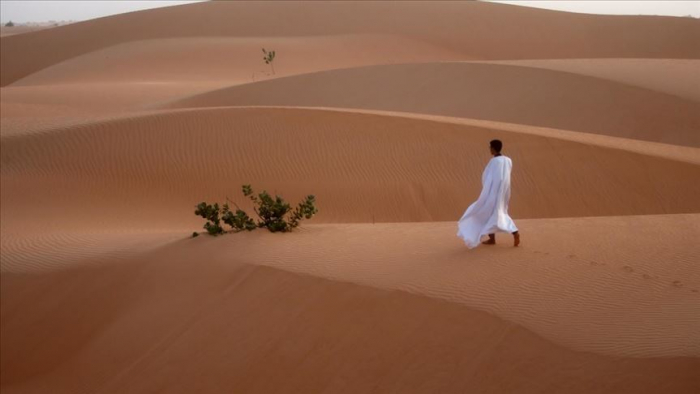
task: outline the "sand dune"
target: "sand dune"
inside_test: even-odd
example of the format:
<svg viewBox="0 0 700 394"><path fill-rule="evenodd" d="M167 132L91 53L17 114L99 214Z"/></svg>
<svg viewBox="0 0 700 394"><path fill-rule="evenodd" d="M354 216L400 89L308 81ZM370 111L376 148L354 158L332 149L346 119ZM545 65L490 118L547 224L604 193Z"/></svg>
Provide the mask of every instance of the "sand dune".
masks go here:
<svg viewBox="0 0 700 394"><path fill-rule="evenodd" d="M689 100L700 102L700 61L684 59L543 59L541 60L494 61L488 63L497 64L504 64L533 67L573 73L606 79L673 95Z"/></svg>
<svg viewBox="0 0 700 394"><path fill-rule="evenodd" d="M394 4L383 2L316 2L298 3L276 2L238 2L215 1L126 14L58 27L51 30L2 38L0 86L6 86L43 69L78 56L128 42L143 40L196 37L281 37L330 36L352 34L386 34L414 37L467 54L465 59L533 59L622 57L627 58L700 58L700 50L696 44L700 31L697 21L685 18L623 16L597 16L538 10L483 2L412 2L408 4Z"/></svg>
<svg viewBox="0 0 700 394"><path fill-rule="evenodd" d="M369 35L314 36L302 37L202 37L158 39L128 42L99 50L61 62L16 82L12 86L118 82L126 81L130 83L142 81L151 83L178 82L220 81L225 84L245 83L277 77L339 68L348 68L365 65L453 60L460 60L466 58L463 53L424 42L418 39L374 34ZM273 48L277 53L275 64L275 74L262 60L262 48Z"/></svg>
<svg viewBox="0 0 700 394"><path fill-rule="evenodd" d="M442 115L490 120L546 127L700 147L700 104L661 93L590 77L525 67L468 63L443 63L377 66L323 72L279 79L223 89L181 100L168 106L176 108L253 105L310 106L373 109Z"/></svg>
<svg viewBox="0 0 700 394"><path fill-rule="evenodd" d="M546 338L575 349L604 354L643 357L684 355L696 357L700 355L700 309L698 305L700 273L695 267L700 251L692 246L700 233L700 215L676 215L520 220L519 227L528 243L523 249L512 248L512 236L498 235L499 246L466 251L456 236L454 223L358 224L332 224L312 227L285 239L256 234L243 234L242 240L231 238L213 243L230 252L214 252L209 255L236 255L240 261L251 261L276 268L342 281L405 291L448 300L489 312L528 328ZM332 245L334 253L331 258L313 246ZM299 258L292 257L295 250L308 250L310 256ZM662 244L673 244L675 248L661 248Z"/></svg>
<svg viewBox="0 0 700 394"><path fill-rule="evenodd" d="M700 24L691 18L582 15L480 2L222 2L217 1L124 14L0 39L0 390L4 393L270 393L387 393L695 393L700 391L700 269L700 182L700 91L698 71ZM312 192L318 199L319 215L292 234L249 233L190 238L204 223L192 213L197 202L231 199L245 209L252 208L239 191L245 182L295 201ZM468 250L456 236L456 221L479 193L490 139L501 138L514 162L512 212L524 243L516 249L500 234L497 246ZM263 65L260 47L278 50L274 76Z"/></svg>
<svg viewBox="0 0 700 394"><path fill-rule="evenodd" d="M91 266L123 261L180 238L185 230L177 233L145 229L141 229L137 237L133 230L125 228L111 228L107 227L99 228L92 226L79 226L63 225L55 222L32 232L16 232L8 228L0 241L2 260L0 264L1 273L33 274L59 271L81 266Z"/></svg>
<svg viewBox="0 0 700 394"><path fill-rule="evenodd" d="M89 65L102 57L88 57L82 60L51 68L2 91L1 97L3 134L21 130L45 128L75 123L67 120L85 121L104 115L153 109L163 105L182 106L218 106L224 104L307 104L315 106L349 106L438 113L462 117L479 117L517 123L524 123L626 136L641 134L648 140L694 145L697 135L698 97L694 96L699 75L690 60L554 60L503 62L495 63L549 69L566 72L550 73L517 67L488 69L486 65L479 63L464 66L441 64L399 65L366 70L339 70L333 73L298 76L297 80L284 79L219 91L171 104L166 103L253 80L244 66L239 73L191 73L194 65L175 60L159 63L158 71L148 67L148 59L140 58L128 72L114 73L106 63L92 68L97 71L91 74ZM346 88L349 84L356 94L346 97L333 94L333 87ZM415 78L413 84L402 84L402 75L390 76L396 69ZM306 72L302 62L295 68L286 67L287 73ZM175 64L171 74L163 70L162 64ZM596 77L595 82L569 73ZM376 53L359 60L371 62ZM504 78L518 81L509 85L502 82ZM665 108L661 117L657 116L658 108ZM21 85L45 82L50 85ZM368 89L363 87L364 82L372 83ZM118 81L131 75L133 80ZM408 72L404 67L419 67ZM155 53L156 43L150 43ZM182 55L187 51L173 51ZM509 108L502 112L495 108ZM259 75L254 78L270 78Z"/></svg>
<svg viewBox="0 0 700 394"><path fill-rule="evenodd" d="M137 112L148 111L169 101L194 94L206 92L227 85L216 81L180 82L172 83L142 82L114 82L7 87L0 90L0 108L2 112L0 119L0 135L5 136L43 131L60 127L74 126L95 121L99 119L123 116L131 116Z"/></svg>
<svg viewBox="0 0 700 394"><path fill-rule="evenodd" d="M429 115L392 111L366 110L320 107L235 107L239 108L255 108L304 109L386 116L422 120L488 129L497 132L505 132L539 136L606 148L620 149L630 152L697 165L700 164L700 148L659 143L593 134L557 129L532 126L502 122L435 115Z"/></svg>
<svg viewBox="0 0 700 394"><path fill-rule="evenodd" d="M692 262L698 257L689 246L698 235L697 215L683 216L522 221L532 244L522 251L499 247L470 254L453 239L454 224L352 225L311 226L290 236L257 233L179 241L131 257L126 261L103 260L101 264L28 275L9 273L2 274L2 388L8 393L51 391L56 392L256 392L364 392L378 388L383 391L439 392L559 392L692 392L698 388L697 359L681 355L697 355L697 291L700 281ZM252 256L257 263L356 283L370 282L374 288L342 283L245 264ZM524 263L531 272L515 284L509 272ZM538 333L498 317L504 315L536 326ZM495 309L496 316L475 310L471 303ZM595 353L570 350L571 344L595 349ZM421 296L432 292L452 303ZM643 358L620 358L625 354L647 355ZM133 233L132 237L149 240L148 234ZM632 230L638 237L625 237L620 234ZM401 287L414 293L387 291ZM665 247L672 241L678 249Z"/></svg>
<svg viewBox="0 0 700 394"><path fill-rule="evenodd" d="M191 213L193 205L203 200L240 199L240 185L247 183L280 193L295 201L307 193L317 194L322 212L316 220L320 222L377 222L454 220L480 192L482 167L488 159L488 140L498 137L504 139L515 162L513 213L519 218L591 216L698 212L700 187L695 181L700 175L697 165L551 138L458 125L378 115L295 109L221 109L172 112L85 125L64 129L2 138L2 230L47 226L23 219L31 211L64 228L98 219L112 228L167 227L178 225L202 226Z"/></svg>
<svg viewBox="0 0 700 394"><path fill-rule="evenodd" d="M19 25L8 27L3 24L0 28L0 37L4 37L34 32L51 28L55 27L51 25Z"/></svg>

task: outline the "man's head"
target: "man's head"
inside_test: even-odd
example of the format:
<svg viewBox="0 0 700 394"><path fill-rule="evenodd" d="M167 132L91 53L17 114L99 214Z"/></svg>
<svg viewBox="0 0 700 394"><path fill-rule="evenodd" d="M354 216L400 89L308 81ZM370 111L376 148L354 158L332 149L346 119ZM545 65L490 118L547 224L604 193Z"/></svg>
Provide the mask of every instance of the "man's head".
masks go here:
<svg viewBox="0 0 700 394"><path fill-rule="evenodd" d="M496 139L497 140L494 140L490 141L490 146L491 154L495 156L496 155L501 153L502 147L503 145L501 141Z"/></svg>

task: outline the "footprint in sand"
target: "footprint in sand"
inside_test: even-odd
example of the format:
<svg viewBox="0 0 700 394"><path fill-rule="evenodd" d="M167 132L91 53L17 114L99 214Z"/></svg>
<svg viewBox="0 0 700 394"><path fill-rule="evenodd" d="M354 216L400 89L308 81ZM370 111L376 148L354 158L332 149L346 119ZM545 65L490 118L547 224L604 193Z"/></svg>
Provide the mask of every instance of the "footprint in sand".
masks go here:
<svg viewBox="0 0 700 394"><path fill-rule="evenodd" d="M598 262L594 261L590 261L589 264L592 266L599 266L600 264Z"/></svg>
<svg viewBox="0 0 700 394"><path fill-rule="evenodd" d="M623 269L625 271L630 273L635 271L634 270L632 267L628 266L624 266Z"/></svg>
<svg viewBox="0 0 700 394"><path fill-rule="evenodd" d="M574 258L577 256L573 254L571 254L567 256L569 257L567 258Z"/></svg>
<svg viewBox="0 0 700 394"><path fill-rule="evenodd" d="M673 286L678 287L678 288L683 287L683 283L681 281L677 280L673 282L672 281Z"/></svg>
<svg viewBox="0 0 700 394"><path fill-rule="evenodd" d="M644 274L641 276L645 279L655 279L657 278L648 274Z"/></svg>
<svg viewBox="0 0 700 394"><path fill-rule="evenodd" d="M692 289L691 291L694 293L698 293L698 289Z"/></svg>

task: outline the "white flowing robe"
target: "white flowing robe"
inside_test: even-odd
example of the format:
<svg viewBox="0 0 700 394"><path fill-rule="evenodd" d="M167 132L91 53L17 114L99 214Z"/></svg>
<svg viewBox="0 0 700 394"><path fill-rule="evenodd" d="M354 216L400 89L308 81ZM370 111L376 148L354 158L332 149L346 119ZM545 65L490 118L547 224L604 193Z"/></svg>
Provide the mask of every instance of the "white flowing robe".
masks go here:
<svg viewBox="0 0 700 394"><path fill-rule="evenodd" d="M511 159L503 155L491 158L482 175L482 191L477 201L468 208L458 223L458 234L470 249L478 246L483 236L493 233L500 232L514 233L518 230L508 213L508 205L511 191L510 180L512 165Z"/></svg>

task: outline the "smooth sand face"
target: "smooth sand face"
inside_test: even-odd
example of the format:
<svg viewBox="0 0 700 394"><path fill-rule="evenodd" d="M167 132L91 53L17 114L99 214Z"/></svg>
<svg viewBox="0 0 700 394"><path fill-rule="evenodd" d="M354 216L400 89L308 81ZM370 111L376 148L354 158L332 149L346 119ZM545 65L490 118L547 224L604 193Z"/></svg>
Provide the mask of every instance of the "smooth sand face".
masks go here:
<svg viewBox="0 0 700 394"><path fill-rule="evenodd" d="M227 195L245 207L239 188L249 182L297 200L310 190L318 196L322 213L314 222L381 222L452 221L463 213L466 203L479 195L482 166L489 158L486 148L490 139L501 138L513 146L508 152L515 162L513 186L520 196L511 202L511 211L517 218L539 218L678 213L700 211L700 167L693 164L539 136L398 117L318 110L225 108L206 110L167 112L135 118L127 118L5 138L1 150L5 174L2 198L3 223L11 224L13 229L53 226L24 220L26 212L32 211L59 221L57 225L81 227L97 214L112 226L166 228L175 225L201 227L195 215L173 215L173 212L189 212L199 200L224 200ZM47 195L60 204L41 204L38 199Z"/></svg>
<svg viewBox="0 0 700 394"><path fill-rule="evenodd" d="M252 105L315 106L387 110L489 120L615 136L689 146L700 147L700 103L663 93L598 78L536 68L473 63L435 63L365 67L332 71L271 80L256 84L237 86L199 95L173 103L172 107L180 108ZM346 93L340 96L333 92L339 88Z"/></svg>
<svg viewBox="0 0 700 394"><path fill-rule="evenodd" d="M682 98L698 102L700 101L700 61L692 59L545 59L541 60L499 61L489 62L495 64L508 64L541 68L601 78L663 93L674 95Z"/></svg>
<svg viewBox="0 0 700 394"><path fill-rule="evenodd" d="M334 36L269 37L198 37L139 40L120 44L85 54L54 65L15 82L12 86L121 82L133 83L141 81L155 83L222 81L227 84L255 82L272 76L272 68L261 61L263 55L261 48L272 48L281 55L275 63L275 76L285 76L339 68L348 68L387 62L402 63L454 60L463 60L463 52L444 48L437 44L431 44L420 39L393 35L367 34L353 34ZM197 72L193 70L207 70L207 72Z"/></svg>
<svg viewBox="0 0 700 394"><path fill-rule="evenodd" d="M540 392L693 393L700 390L700 254L696 244L700 234L700 98L697 94L698 22L685 18L587 16L476 2L343 3L213 2L134 13L2 38L0 82L0 255L0 387L3 393L382 392ZM293 234L250 233L189 239L204 223L192 214L197 202L231 199L250 210L239 190L245 182L295 201L310 193L317 195L320 214ZM489 140L500 138L514 163L512 213L521 230L523 245L515 250L508 235L497 235L498 245L467 250L456 237L455 221L478 195ZM260 47L278 50L275 74L262 63Z"/></svg>
<svg viewBox="0 0 700 394"><path fill-rule="evenodd" d="M3 391L21 392L101 390L105 392L301 392L366 392L376 387L404 392L549 392L553 388L570 392L692 392L697 386L697 334L687 310L694 308L698 279L682 275L698 256L687 249L698 234L697 215L684 216L521 221L528 233L556 237L562 245L573 245L582 234L588 240L572 249L528 236L529 247L520 251L500 245L472 256L452 240L453 225L417 223L397 225L321 225L287 236L259 233L189 240L173 233L170 244L131 258L104 257L61 271L39 274L3 273ZM674 228L659 240L676 242L685 252L658 256L674 262L661 267L653 256L639 261L634 249ZM643 234L641 238L617 245L606 240L629 227ZM596 351L578 351L557 342L573 340ZM496 317L509 310L523 319L516 323ZM593 239L588 234L602 225L610 229ZM497 311L495 316L472 308L478 304ZM138 239L157 242L159 238L140 233ZM334 244L332 254L316 245ZM294 275L289 270L313 275ZM87 241L82 247L96 248Z"/></svg>

